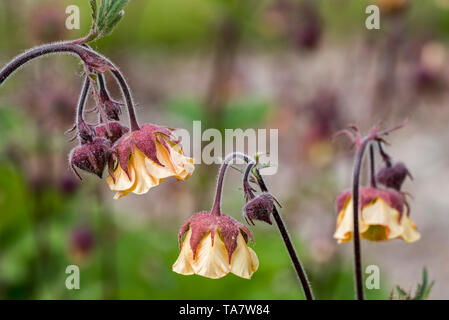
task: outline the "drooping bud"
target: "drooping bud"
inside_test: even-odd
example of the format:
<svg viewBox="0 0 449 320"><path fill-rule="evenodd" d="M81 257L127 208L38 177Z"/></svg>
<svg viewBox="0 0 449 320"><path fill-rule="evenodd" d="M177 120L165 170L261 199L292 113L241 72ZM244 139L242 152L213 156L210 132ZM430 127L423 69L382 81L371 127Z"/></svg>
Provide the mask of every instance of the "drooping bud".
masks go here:
<svg viewBox="0 0 449 320"><path fill-rule="evenodd" d="M95 137L92 142L81 145L76 148L72 150L69 160L72 168L78 177L81 178L77 171L75 167L96 175L101 178L104 168L108 161L108 157L109 153L110 145L109 141L103 138Z"/></svg>
<svg viewBox="0 0 449 320"><path fill-rule="evenodd" d="M413 178L406 166L403 162L399 162L391 166L387 166L383 168L377 173L376 177L377 181L387 187L392 188L398 191L400 191L403 183L408 175L412 180Z"/></svg>
<svg viewBox="0 0 449 320"><path fill-rule="evenodd" d="M96 136L104 138L109 140L112 144L122 137L122 136L128 132L129 132L129 128L120 124L119 122L110 122L107 124L102 123L95 127L95 130ZM108 133L108 128L110 133L109 135Z"/></svg>
<svg viewBox="0 0 449 320"><path fill-rule="evenodd" d="M84 143L92 142L93 138L95 134L94 130L91 125L87 124L84 120L80 120L77 125L78 134L81 144L86 144Z"/></svg>
<svg viewBox="0 0 449 320"><path fill-rule="evenodd" d="M112 120L119 121L119 117L121 114L121 106L123 106L123 103L122 103L112 100L106 92L101 91L100 94L100 98L104 106L105 110L108 120Z"/></svg>
<svg viewBox="0 0 449 320"><path fill-rule="evenodd" d="M243 216L248 220L254 225L255 224L253 220L263 221L271 225L272 222L270 217L274 209L274 198L271 194L267 193L262 193L251 200L244 205L243 210Z"/></svg>

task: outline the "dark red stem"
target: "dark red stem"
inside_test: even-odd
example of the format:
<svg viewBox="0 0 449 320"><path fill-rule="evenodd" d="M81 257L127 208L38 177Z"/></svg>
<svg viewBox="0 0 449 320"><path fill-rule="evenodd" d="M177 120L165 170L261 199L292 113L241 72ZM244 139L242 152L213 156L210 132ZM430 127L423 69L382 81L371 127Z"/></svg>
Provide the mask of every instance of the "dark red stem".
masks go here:
<svg viewBox="0 0 449 320"><path fill-rule="evenodd" d="M4 67L0 72L0 87L9 76L26 63L36 58L50 54L63 53L76 54L84 61L87 52L93 53L111 65L115 69L111 71L119 84L126 101L128 109L131 131L139 130L139 126L138 124L132 97L129 87L124 77L117 67L105 57L92 50L85 47L68 42L63 42L59 43L47 44L29 50L15 58Z"/></svg>
<svg viewBox="0 0 449 320"><path fill-rule="evenodd" d="M314 300L314 298L310 284L306 273L297 254L284 222L275 205L274 208L273 215L283 240L291 259L298 277L301 283L305 296L307 300ZM269 192L264 180L257 167L255 170L258 183L260 188L262 192Z"/></svg>

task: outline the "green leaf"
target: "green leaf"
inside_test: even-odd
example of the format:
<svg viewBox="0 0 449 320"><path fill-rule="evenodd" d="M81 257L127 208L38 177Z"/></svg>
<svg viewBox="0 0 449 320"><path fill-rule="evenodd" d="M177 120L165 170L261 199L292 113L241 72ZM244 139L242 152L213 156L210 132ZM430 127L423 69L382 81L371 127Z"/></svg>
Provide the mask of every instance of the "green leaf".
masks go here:
<svg viewBox="0 0 449 320"><path fill-rule="evenodd" d="M101 38L110 34L114 28L120 21L124 15L124 8L129 2L129 0L101 0L100 7L98 8L96 0L90 0L90 6L92 10L92 14L93 20L91 30L93 36L88 38L88 41L97 40Z"/></svg>
<svg viewBox="0 0 449 320"><path fill-rule="evenodd" d="M92 18L93 24L95 24L97 17L97 0L89 0L90 4L90 7L92 11Z"/></svg>

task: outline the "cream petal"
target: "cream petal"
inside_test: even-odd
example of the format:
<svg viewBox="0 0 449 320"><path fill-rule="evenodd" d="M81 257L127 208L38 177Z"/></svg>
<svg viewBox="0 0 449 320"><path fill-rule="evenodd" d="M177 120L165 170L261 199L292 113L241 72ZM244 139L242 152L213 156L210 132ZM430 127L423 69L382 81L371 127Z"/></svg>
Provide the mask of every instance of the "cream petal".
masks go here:
<svg viewBox="0 0 449 320"><path fill-rule="evenodd" d="M157 144L158 155L158 159L163 165L171 170L173 175L179 180L184 180L191 176L194 170L194 162L193 158L190 158L183 155L181 148L177 144L172 146L172 143L166 140L169 151L159 142Z"/></svg>
<svg viewBox="0 0 449 320"><path fill-rule="evenodd" d="M196 274L206 277L214 279L220 278L224 276L230 272L230 266L228 262L228 258L227 251L223 242L216 231L214 237L214 241L212 246L212 239L210 233L207 234L198 247L197 251L197 255L192 264L193 269Z"/></svg>
<svg viewBox="0 0 449 320"><path fill-rule="evenodd" d="M173 172L168 168L157 164L147 157L145 160L145 164L146 168L151 175L157 180L160 180L168 177L173 175Z"/></svg>
<svg viewBox="0 0 449 320"><path fill-rule="evenodd" d="M411 243L419 240L421 237L420 233L416 231L417 228L414 222L406 215L404 215L401 220L401 224L403 228L403 232L401 236L406 242Z"/></svg>
<svg viewBox="0 0 449 320"><path fill-rule="evenodd" d="M231 259L231 272L238 276L243 278L250 279L253 273L258 270L259 262L258 258L256 254L252 249L247 246L246 242L240 232L237 239L237 248L233 253Z"/></svg>
<svg viewBox="0 0 449 320"><path fill-rule="evenodd" d="M131 179L130 179L126 173L121 167L119 164L113 173L113 174L115 178L115 182L114 183L114 179L110 176L107 177L106 181L109 187L112 191L120 191L129 189L134 185L135 181L135 173L133 168L129 166L129 172Z"/></svg>
<svg viewBox="0 0 449 320"><path fill-rule="evenodd" d="M186 235L184 240L182 244L181 250L177 260L176 261L172 266L172 270L177 273L185 275L190 275L194 274L194 271L191 264L193 260L193 253L190 246L190 240L192 231L190 230L189 230Z"/></svg>
<svg viewBox="0 0 449 320"><path fill-rule="evenodd" d="M403 227L398 223L400 212L393 208L381 198L377 198L377 199L368 205L363 208L362 213L363 221L367 224L371 226L377 226L385 228L384 234L381 238L377 238L369 239L369 233L367 233L368 239L376 241L381 240L389 240L399 237L403 232Z"/></svg>
<svg viewBox="0 0 449 320"><path fill-rule="evenodd" d="M340 212L337 219L337 228L334 234L334 238L338 240L339 243L342 243L351 241L353 237L353 225L354 227L353 218L353 202L351 197ZM359 214L359 232L362 233L368 229L368 225L364 221Z"/></svg>
<svg viewBox="0 0 449 320"><path fill-rule="evenodd" d="M155 179L148 171L146 165L146 157L141 151L136 148L134 153L132 156L131 160L135 169L136 173L136 181L133 192L136 194L143 194L149 191L153 187L159 185L159 179Z"/></svg>

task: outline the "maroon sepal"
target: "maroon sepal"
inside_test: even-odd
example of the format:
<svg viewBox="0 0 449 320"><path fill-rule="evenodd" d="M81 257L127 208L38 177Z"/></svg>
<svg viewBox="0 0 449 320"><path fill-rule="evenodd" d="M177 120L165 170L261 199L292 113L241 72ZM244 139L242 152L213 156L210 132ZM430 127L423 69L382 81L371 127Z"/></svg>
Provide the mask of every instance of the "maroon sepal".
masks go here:
<svg viewBox="0 0 449 320"><path fill-rule="evenodd" d="M109 154L109 141L103 138L95 137L92 142L81 145L72 150L69 159L71 168L81 180L81 178L77 171L75 167L77 167L82 170L95 174L101 178L105 166L108 160Z"/></svg>
<svg viewBox="0 0 449 320"><path fill-rule="evenodd" d="M255 224L253 220L258 220L263 221L271 225L272 223L271 219L271 215L274 209L274 203L275 199L271 194L267 193L261 193L261 194L247 202L243 208L243 214L244 218L250 221L254 226Z"/></svg>
<svg viewBox="0 0 449 320"><path fill-rule="evenodd" d="M128 161L131 154L137 147L148 158L157 164L163 166L158 160L157 155L156 142L161 143L169 154L170 150L166 140L176 144L179 142L172 134L172 129L167 127L150 124L145 124L138 130L130 132L124 135L114 144L114 148L117 154L120 167L124 170L129 178L130 176L128 166Z"/></svg>
<svg viewBox="0 0 449 320"><path fill-rule="evenodd" d="M91 142L92 142L95 132L92 126L88 124L83 120L80 120L76 126L78 133L79 140L81 144L85 144Z"/></svg>
<svg viewBox="0 0 449 320"><path fill-rule="evenodd" d="M105 123L100 124L95 127L95 132L97 136L102 137L107 139L113 144L125 134L129 132L129 128L120 124L119 122L110 122L107 124L103 124ZM109 128L110 136L108 133L108 127Z"/></svg>
<svg viewBox="0 0 449 320"><path fill-rule="evenodd" d="M198 247L201 242L209 232L213 242L214 236L217 231L220 237L224 243L228 254L229 263L231 262L231 258L233 253L237 247L237 238L240 232L247 243L248 241L248 236L254 243L254 239L248 228L231 217L224 215L213 215L208 212L204 211L196 214L186 220L180 229L178 237L180 246L181 246L183 236L189 229L192 230L190 241L190 246L193 252L193 256L195 260Z"/></svg>
<svg viewBox="0 0 449 320"><path fill-rule="evenodd" d="M413 179L413 178L406 166L403 162L399 162L391 166L387 166L383 168L377 173L376 177L377 181L387 187L392 188L398 191L400 191L403 184L407 176Z"/></svg>

